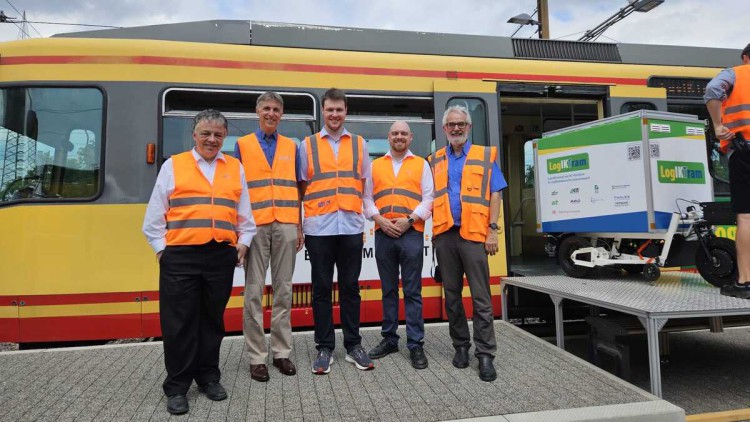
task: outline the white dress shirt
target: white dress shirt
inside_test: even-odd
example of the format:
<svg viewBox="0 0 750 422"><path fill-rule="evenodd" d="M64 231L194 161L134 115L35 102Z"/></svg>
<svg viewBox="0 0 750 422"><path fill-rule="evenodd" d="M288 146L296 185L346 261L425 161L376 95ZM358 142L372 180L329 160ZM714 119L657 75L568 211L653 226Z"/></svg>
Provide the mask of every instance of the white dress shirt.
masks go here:
<svg viewBox="0 0 750 422"><path fill-rule="evenodd" d="M317 216L305 217L303 221L303 234L317 236L344 235L358 234L364 232L364 217L361 212L345 211L340 209L335 212ZM299 144L299 167L298 180L304 181L308 181L308 169L311 164L308 160L305 141ZM366 141L363 144L363 156L360 161L363 169L362 179L370 179L371 164ZM335 139L330 135L324 127L320 132L321 138L325 138L333 149L334 155L337 159L340 143L340 137ZM352 135L344 128L340 136ZM315 141L314 135L311 135L311 141Z"/></svg>
<svg viewBox="0 0 750 422"><path fill-rule="evenodd" d="M434 184L431 170L427 161L423 159L424 163L422 173L421 187L422 193L422 202L412 211L424 221L431 217L434 197ZM363 199L364 205L364 215L371 220L375 216L380 214L378 209L373 200L373 191L374 187L372 177L372 168L369 172L370 176L366 181ZM386 154L387 157L391 157L394 175L398 176L398 174L406 157L415 156L409 149L401 159L392 158L390 149Z"/></svg>
<svg viewBox="0 0 750 422"><path fill-rule="evenodd" d="M166 246L166 214L169 209L169 197L174 191L175 187L173 163L171 157L163 164L156 181L146 212L142 229L149 243L156 253L162 251ZM256 227L251 210L248 190L246 188L246 179L243 167L240 166L240 181L242 188L241 197L236 207L238 228L238 242L249 247L256 232ZM201 172L212 186L218 160L227 161L220 151L214 160L209 163L198 154L196 150L192 148L191 152L196 161Z"/></svg>

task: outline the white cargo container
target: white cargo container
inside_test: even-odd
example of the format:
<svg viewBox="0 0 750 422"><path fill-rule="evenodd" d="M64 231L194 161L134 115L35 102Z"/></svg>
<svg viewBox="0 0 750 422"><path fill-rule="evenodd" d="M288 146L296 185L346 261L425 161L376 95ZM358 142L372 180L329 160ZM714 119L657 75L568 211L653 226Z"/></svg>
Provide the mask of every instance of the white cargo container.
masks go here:
<svg viewBox="0 0 750 422"><path fill-rule="evenodd" d="M539 232L608 233L665 233L674 212L684 211L687 204L679 201L711 202L713 189L708 167L703 121L692 115L642 110L546 133L534 142L537 220L537 228Z"/></svg>

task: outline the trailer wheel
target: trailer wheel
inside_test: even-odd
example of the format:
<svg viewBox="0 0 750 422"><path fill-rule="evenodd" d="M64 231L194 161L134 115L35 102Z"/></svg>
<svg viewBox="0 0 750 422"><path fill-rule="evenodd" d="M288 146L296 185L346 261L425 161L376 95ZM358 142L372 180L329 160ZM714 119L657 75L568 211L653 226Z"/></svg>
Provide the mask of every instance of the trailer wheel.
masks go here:
<svg viewBox="0 0 750 422"><path fill-rule="evenodd" d="M558 262L565 273L569 276L577 278L586 278L591 272L593 268L575 265L571 257L572 253L579 249L592 246L587 240L578 236L569 236L562 241L558 249ZM577 257L582 260L590 259L590 254L582 254Z"/></svg>
<svg viewBox="0 0 750 422"><path fill-rule="evenodd" d="M696 254L695 259L697 270L704 279L714 286L719 287L733 283L738 280L738 272L736 250L735 242L727 238L713 237L708 239L707 249L710 256L707 256L703 247L699 244Z"/></svg>
<svg viewBox="0 0 750 422"><path fill-rule="evenodd" d="M657 280L660 276L660 268L654 263L644 265L643 270L643 277L648 281L653 281Z"/></svg>

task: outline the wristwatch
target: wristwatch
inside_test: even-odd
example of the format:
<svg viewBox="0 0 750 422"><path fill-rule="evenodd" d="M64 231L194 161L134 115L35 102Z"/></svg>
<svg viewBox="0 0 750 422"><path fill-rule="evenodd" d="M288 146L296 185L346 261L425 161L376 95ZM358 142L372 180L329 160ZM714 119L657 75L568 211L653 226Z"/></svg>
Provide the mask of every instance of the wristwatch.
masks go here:
<svg viewBox="0 0 750 422"><path fill-rule="evenodd" d="M499 228L497 224L495 223L490 223L489 226L490 229L497 231Z"/></svg>
<svg viewBox="0 0 750 422"><path fill-rule="evenodd" d="M415 219L413 217L409 216L408 219L407 218L409 224L412 225L415 223Z"/></svg>

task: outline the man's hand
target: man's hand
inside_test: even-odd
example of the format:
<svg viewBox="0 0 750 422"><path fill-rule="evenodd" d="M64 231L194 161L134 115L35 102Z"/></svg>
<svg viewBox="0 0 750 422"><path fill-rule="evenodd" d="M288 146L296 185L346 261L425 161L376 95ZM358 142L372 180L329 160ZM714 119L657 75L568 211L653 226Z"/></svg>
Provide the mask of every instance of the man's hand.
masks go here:
<svg viewBox="0 0 750 422"><path fill-rule="evenodd" d="M494 256L498 251L498 235L496 231L492 229L488 229L488 232L485 243L485 250L488 255Z"/></svg>
<svg viewBox="0 0 750 422"><path fill-rule="evenodd" d="M247 246L243 244L238 242L236 246L237 254L237 267L244 267L244 265L248 249L248 247Z"/></svg>
<svg viewBox="0 0 750 422"><path fill-rule="evenodd" d="M163 250L156 253L157 262L160 262L161 257L163 252Z"/></svg>
<svg viewBox="0 0 750 422"><path fill-rule="evenodd" d="M296 250L297 252L301 251L301 250L304 245L304 235L302 230L302 226L303 225L299 224L297 230L297 246L296 244L297 249Z"/></svg>
<svg viewBox="0 0 750 422"><path fill-rule="evenodd" d="M405 233L411 226L407 218L403 217L405 218L400 218L392 220L392 221L398 229L399 231L399 236Z"/></svg>
<svg viewBox="0 0 750 422"><path fill-rule="evenodd" d="M398 227L392 222L381 215L377 215L372 218L380 227L383 232L390 237L395 238L400 237L401 233Z"/></svg>
<svg viewBox="0 0 750 422"><path fill-rule="evenodd" d="M718 124L714 126L714 128L715 134L718 139L723 140L730 140L735 137L733 132L732 132L726 127L722 124Z"/></svg>

